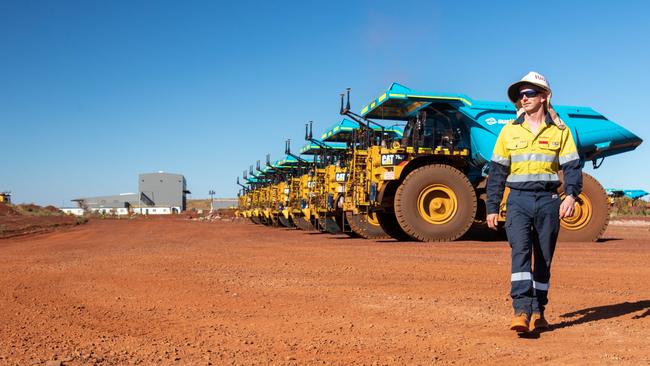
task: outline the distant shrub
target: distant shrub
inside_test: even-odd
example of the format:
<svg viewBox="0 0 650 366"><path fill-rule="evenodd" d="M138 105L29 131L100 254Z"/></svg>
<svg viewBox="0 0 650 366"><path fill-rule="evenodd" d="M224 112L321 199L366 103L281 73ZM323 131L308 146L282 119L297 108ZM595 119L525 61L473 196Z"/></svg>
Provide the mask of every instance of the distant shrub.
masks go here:
<svg viewBox="0 0 650 366"><path fill-rule="evenodd" d="M64 216L65 214L54 206L50 206L42 207L38 205L32 204L20 204L13 207L18 213L22 215L33 216Z"/></svg>
<svg viewBox="0 0 650 366"><path fill-rule="evenodd" d="M650 209L647 202L643 200L639 199L633 200L629 198L625 197L620 197L618 198L614 198L614 202L611 211L611 216L650 216Z"/></svg>

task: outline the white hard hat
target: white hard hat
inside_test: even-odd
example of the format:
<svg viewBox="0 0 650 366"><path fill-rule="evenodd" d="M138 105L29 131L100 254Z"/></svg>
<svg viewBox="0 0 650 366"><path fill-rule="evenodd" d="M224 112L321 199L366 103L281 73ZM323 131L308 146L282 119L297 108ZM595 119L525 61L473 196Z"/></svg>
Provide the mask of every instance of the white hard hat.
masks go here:
<svg viewBox="0 0 650 366"><path fill-rule="evenodd" d="M514 83L509 87L507 92L509 98L512 102L516 104L519 98L519 90L521 85L527 84L531 84L540 88L551 94L551 90L550 85L545 77L537 72L531 71L524 76L520 81Z"/></svg>

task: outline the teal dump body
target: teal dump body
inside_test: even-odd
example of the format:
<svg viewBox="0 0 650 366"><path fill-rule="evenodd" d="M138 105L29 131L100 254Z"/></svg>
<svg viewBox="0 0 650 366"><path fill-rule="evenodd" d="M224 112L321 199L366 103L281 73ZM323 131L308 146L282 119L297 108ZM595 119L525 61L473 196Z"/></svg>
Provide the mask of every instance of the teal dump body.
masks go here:
<svg viewBox="0 0 650 366"><path fill-rule="evenodd" d="M299 161L294 157L287 154L284 158L277 160L273 163L270 165L274 168L278 170L284 170L293 168L299 165Z"/></svg>
<svg viewBox="0 0 650 366"><path fill-rule="evenodd" d="M345 143L320 142L322 143L319 144L311 142L303 146L300 151L300 155L317 155L322 153L325 149L329 150L333 150L344 151L347 147Z"/></svg>
<svg viewBox="0 0 650 366"><path fill-rule="evenodd" d="M516 112L512 103L476 101L462 94L436 93L415 91L395 82L387 91L362 109L361 116L371 119L406 120L416 117L417 112L432 107L457 111L453 122L468 132L469 137L465 142L470 150L469 164L475 168L482 168L491 158L494 145L501 128L511 120L516 119ZM583 161L595 160L633 150L642 143L642 139L589 107L565 106L553 106L559 115L571 130L577 145L578 151Z"/></svg>
<svg viewBox="0 0 650 366"><path fill-rule="evenodd" d="M628 190L612 188L605 188L606 192L609 196L616 197L622 197L624 196L633 200L641 198L649 194L647 191L643 190Z"/></svg>
<svg viewBox="0 0 650 366"><path fill-rule="evenodd" d="M260 171L254 171L246 180L250 183L257 183L259 184L268 182L268 176L271 172L267 166Z"/></svg>
<svg viewBox="0 0 650 366"><path fill-rule="evenodd" d="M266 181L265 180L257 176L248 176L250 177L246 178L247 183L252 184L258 183L262 183Z"/></svg>
<svg viewBox="0 0 650 366"><path fill-rule="evenodd" d="M321 140L329 142L346 142L351 141L353 132L361 127L357 122L344 118L338 123L332 126L321 135ZM383 129L388 135L388 137L395 138L401 138L403 134L403 126L388 126ZM372 124L371 128L376 131L380 131L381 127Z"/></svg>

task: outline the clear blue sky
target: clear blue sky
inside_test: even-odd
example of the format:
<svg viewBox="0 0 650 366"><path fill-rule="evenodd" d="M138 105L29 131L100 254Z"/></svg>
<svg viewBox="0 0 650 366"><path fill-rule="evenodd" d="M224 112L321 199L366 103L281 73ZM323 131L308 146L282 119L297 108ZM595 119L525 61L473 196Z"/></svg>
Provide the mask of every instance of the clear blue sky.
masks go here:
<svg viewBox="0 0 650 366"><path fill-rule="evenodd" d="M314 120L317 133L338 121L338 93L352 86L354 110L381 94L394 80L419 90L465 93L474 99L506 101L506 87L532 69L545 74L553 86L555 104L588 105L647 140L650 135L650 122L646 112L650 90L650 29L648 1L386 1L261 2L177 1L0 1L0 157L0 190L12 190L15 201L68 206L75 197L137 191L137 173L161 170L185 174L194 198L205 197L211 188L221 197L236 196L235 177L267 153L280 159L286 138L292 138L294 151L302 145L304 122ZM605 187L650 189L650 172L647 168L650 140L633 152L609 158L593 173Z"/></svg>

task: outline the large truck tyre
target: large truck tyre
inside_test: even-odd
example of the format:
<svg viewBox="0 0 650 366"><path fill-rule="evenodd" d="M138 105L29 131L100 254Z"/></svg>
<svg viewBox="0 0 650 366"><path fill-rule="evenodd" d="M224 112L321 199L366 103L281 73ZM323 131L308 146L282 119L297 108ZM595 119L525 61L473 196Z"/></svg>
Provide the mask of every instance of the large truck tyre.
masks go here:
<svg viewBox="0 0 650 366"><path fill-rule="evenodd" d="M589 174L583 173L583 187L582 192L576 200L575 211L573 216L560 220L560 231L558 241L569 242L589 242L598 240L605 231L608 225L609 221L610 206L606 192L597 180ZM564 192L560 191L560 198L564 200Z"/></svg>
<svg viewBox="0 0 650 366"><path fill-rule="evenodd" d="M381 227L375 213L371 213L367 215L363 214L354 214L351 212L346 212L346 219L352 231L359 236L366 239L372 239L376 240L381 239L389 239L391 238Z"/></svg>
<svg viewBox="0 0 650 366"><path fill-rule="evenodd" d="M262 224L266 226L273 226L273 222L272 218L263 216L261 216L260 219Z"/></svg>
<svg viewBox="0 0 650 366"><path fill-rule="evenodd" d="M281 212L280 215L278 217L279 221L282 226L290 228L294 228L295 226L291 220L291 219L284 217Z"/></svg>
<svg viewBox="0 0 650 366"><path fill-rule="evenodd" d="M393 211L388 211L384 212L378 212L377 217L381 227L389 236L399 241L409 241L413 240L412 237L405 232L400 225Z"/></svg>
<svg viewBox="0 0 650 366"><path fill-rule="evenodd" d="M341 234L342 232L341 228L340 227L337 222L335 217L327 216L325 217L319 217L318 220L318 224L320 229L325 232L332 234Z"/></svg>
<svg viewBox="0 0 650 366"><path fill-rule="evenodd" d="M384 211L377 212L377 217L381 227L390 236L399 241L411 241L413 240L401 227L395 215L394 208L394 201L396 192L399 186L400 181L391 181L383 188L384 190L381 194L381 204L384 209Z"/></svg>
<svg viewBox="0 0 650 366"><path fill-rule="evenodd" d="M468 231L474 220L477 208L477 200L473 186L462 172L452 166L441 164L433 164L416 169L407 176L397 190L394 202L395 215L402 229L415 240L434 242L452 241L457 239Z"/></svg>
<svg viewBox="0 0 650 366"><path fill-rule="evenodd" d="M306 231L311 231L315 230L315 229L311 222L305 219L304 217L300 216L294 216L293 219L294 224L300 229Z"/></svg>

